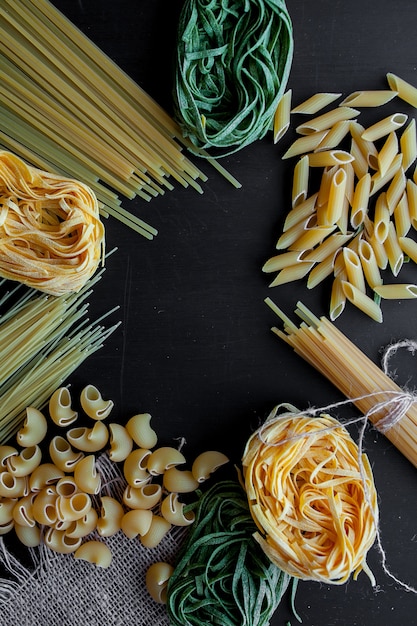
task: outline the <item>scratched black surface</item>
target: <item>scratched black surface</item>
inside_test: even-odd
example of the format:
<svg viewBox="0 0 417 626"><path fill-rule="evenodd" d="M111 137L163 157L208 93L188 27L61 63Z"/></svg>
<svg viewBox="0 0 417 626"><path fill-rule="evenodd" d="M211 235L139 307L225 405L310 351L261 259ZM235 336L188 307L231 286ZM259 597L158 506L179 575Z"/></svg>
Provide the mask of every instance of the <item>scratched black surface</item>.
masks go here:
<svg viewBox="0 0 417 626"><path fill-rule="evenodd" d="M134 412L150 411L161 442L172 443L178 436L186 439L185 453L191 456L211 446L222 450L238 463L246 438L277 402L291 402L302 408L311 404L319 406L341 399L338 392L269 331L277 320L262 300L269 295L290 315L299 298L317 314L328 314L329 284L309 292L302 282L272 290L268 288L269 278L260 272L263 263L273 252L288 204L292 166L279 158L290 141L290 135L275 147L269 137L228 158L223 164L243 183L238 191L203 163L199 164L209 177L202 195L180 187L148 203L137 200L123 202L125 207L136 212L160 232L152 243L110 218L106 223L108 249L119 248L108 260L106 273L91 299L92 317L118 304L122 325L101 351L90 357L70 380L75 391L90 381L115 400L114 418L122 422ZM288 3L294 26L295 54L289 85L295 103L319 91L335 91L346 95L355 90L386 88L385 73L392 71L417 85L417 6L413 0L387 1L295 0ZM170 112L176 22L182 2L154 0L55 0L55 4L163 106ZM380 586L380 593L374 593L365 574L341 587L300 582L297 595L297 608L305 626L416 624L417 597L400 589L382 571L378 550L372 549L369 560ZM368 430L365 445L373 466L380 498L382 542L387 555L387 566L402 580L417 587L416 470L382 436ZM416 304L411 301L384 304L384 323L379 325L349 307L336 324L365 352L378 363L380 349L393 340L408 337L417 338ZM416 384L415 360L401 356L396 363L400 383ZM285 599L270 623L275 626L296 622ZM409 266L404 272L415 283L417 268ZM400 110L411 113L404 104Z"/></svg>

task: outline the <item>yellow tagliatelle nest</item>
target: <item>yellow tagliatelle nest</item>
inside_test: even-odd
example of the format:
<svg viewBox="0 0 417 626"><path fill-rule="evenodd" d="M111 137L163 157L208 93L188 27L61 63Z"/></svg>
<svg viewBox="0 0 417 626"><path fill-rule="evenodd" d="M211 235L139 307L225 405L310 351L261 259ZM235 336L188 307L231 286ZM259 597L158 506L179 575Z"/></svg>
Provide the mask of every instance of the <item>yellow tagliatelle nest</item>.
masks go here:
<svg viewBox="0 0 417 626"><path fill-rule="evenodd" d="M377 496L369 461L364 453L360 458L358 447L344 427L329 415L311 417L287 412L279 416L274 412L260 430L253 434L247 443L243 457L243 470L245 486L252 515L259 529L256 538L267 556L285 572L297 578L335 584L343 584L353 572L355 579L361 570L365 570L373 578L366 564L366 554L376 538L378 514Z"/></svg>
<svg viewBox="0 0 417 626"><path fill-rule="evenodd" d="M86 185L78 181L42 171L31 166L10 152L0 150L0 275L8 279L15 280L52 295L58 295L78 291L94 273L104 255L104 227L100 219L98 202L92 190Z"/></svg>

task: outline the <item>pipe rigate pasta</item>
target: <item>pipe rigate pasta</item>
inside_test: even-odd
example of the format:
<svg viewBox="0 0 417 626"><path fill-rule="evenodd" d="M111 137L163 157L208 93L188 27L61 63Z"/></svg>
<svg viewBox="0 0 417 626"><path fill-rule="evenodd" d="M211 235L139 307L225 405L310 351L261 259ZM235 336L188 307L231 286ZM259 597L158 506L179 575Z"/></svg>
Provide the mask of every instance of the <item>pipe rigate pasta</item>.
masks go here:
<svg viewBox="0 0 417 626"><path fill-rule="evenodd" d="M194 491L198 488L199 484L190 470L180 470L176 467L172 467L166 471L163 476L163 485L169 492L188 493Z"/></svg>
<svg viewBox="0 0 417 626"><path fill-rule="evenodd" d="M106 568L111 564L112 558L112 554L109 547L103 542L90 540L78 547L74 554L74 557L94 564L99 567Z"/></svg>
<svg viewBox="0 0 417 626"><path fill-rule="evenodd" d="M0 528L3 527L13 521L14 517L13 516L14 505L18 502L18 498L2 498L0 501Z"/></svg>
<svg viewBox="0 0 417 626"><path fill-rule="evenodd" d="M42 538L41 531L39 526L25 526L15 523L14 528L16 535L20 542L27 547L32 548L39 546L41 542Z"/></svg>
<svg viewBox="0 0 417 626"><path fill-rule="evenodd" d="M138 487L148 481L151 477L147 469L147 465L148 459L151 455L151 451L146 449L139 448L132 451L127 457L123 465L123 473L129 485L133 487Z"/></svg>
<svg viewBox="0 0 417 626"><path fill-rule="evenodd" d="M171 528L171 524L163 517L157 514L152 514L151 524L149 530L139 538L143 546L149 548L155 548L159 544L169 531Z"/></svg>
<svg viewBox="0 0 417 626"><path fill-rule="evenodd" d="M58 480L55 486L55 489L58 496L70 497L75 494L78 490L78 486L76 482L73 477L68 475L63 477Z"/></svg>
<svg viewBox="0 0 417 626"><path fill-rule="evenodd" d="M33 501L32 510L33 516L37 523L47 526L52 526L58 521L58 515L56 505L57 497L56 490L52 487L48 486L38 493L37 494Z"/></svg>
<svg viewBox="0 0 417 626"><path fill-rule="evenodd" d="M54 528L47 528L44 534L44 539L46 546L56 552L64 554L69 554L74 552L78 549L81 544L82 539L78 538L73 538L68 536L65 531L60 531Z"/></svg>
<svg viewBox="0 0 417 626"><path fill-rule="evenodd" d="M101 505L100 514L97 523L97 531L101 537L108 537L113 535L121 529L121 521L124 514L124 509L120 502L114 498L109 496L101 496Z"/></svg>
<svg viewBox="0 0 417 626"><path fill-rule="evenodd" d="M195 515L193 511L184 512L185 504L179 501L178 494L174 493L171 493L165 497L161 504L161 515L171 524L177 526L188 526L193 523L195 519Z"/></svg>
<svg viewBox="0 0 417 626"><path fill-rule="evenodd" d="M49 403L49 413L52 420L58 426L66 427L73 423L78 418L78 412L72 408L72 400L70 392L67 387L61 387L54 392L50 398Z"/></svg>
<svg viewBox="0 0 417 626"><path fill-rule="evenodd" d="M191 470L194 478L200 483L201 483L208 479L211 474L223 465L229 462L229 458L223 453L216 451L208 450L197 456L193 462Z"/></svg>
<svg viewBox="0 0 417 626"><path fill-rule="evenodd" d="M104 400L99 390L95 386L90 384L83 388L80 397L80 402L84 412L91 418L95 420L103 420L107 418L113 409L114 403L112 400Z"/></svg>
<svg viewBox="0 0 417 626"><path fill-rule="evenodd" d="M127 506L133 509L150 509L157 505L161 499L162 495L162 488L160 485L153 483L148 483L135 488L129 485L126 486L123 495L123 503Z"/></svg>
<svg viewBox="0 0 417 626"><path fill-rule="evenodd" d="M151 419L151 415L147 412L142 414L137 414L130 418L126 424L126 428L136 445L142 448L151 449L155 447L157 443L157 435L150 425Z"/></svg>
<svg viewBox="0 0 417 626"><path fill-rule="evenodd" d="M52 461L55 466L64 472L69 472L74 471L76 465L80 460L84 458L84 453L79 450L73 450L68 440L58 434L57 436L53 437L49 445L49 453Z"/></svg>
<svg viewBox="0 0 417 626"><path fill-rule="evenodd" d="M165 446L155 449L150 455L147 461L147 468L149 473L153 476L155 476L163 473L170 468L182 464L186 464L186 459L182 453L177 449L169 446Z"/></svg>
<svg viewBox="0 0 417 626"><path fill-rule="evenodd" d="M117 462L121 462L125 460L132 450L133 446L133 440L125 426L115 423L109 424L110 442L109 456L112 461Z"/></svg>
<svg viewBox="0 0 417 626"><path fill-rule="evenodd" d="M81 492L82 493L77 493L69 497L62 496L58 496L56 500L56 507L58 520L65 522L68 521L75 521L84 517L92 507L91 499L89 495Z"/></svg>
<svg viewBox="0 0 417 626"><path fill-rule="evenodd" d="M150 510L140 509L134 509L125 513L121 521L121 529L128 538L132 539L138 535L143 536L149 531L152 521L153 514Z"/></svg>
<svg viewBox="0 0 417 626"><path fill-rule="evenodd" d="M56 483L59 479L64 477L65 472L52 463L41 463L32 473L29 478L29 487L31 491L40 491L46 486Z"/></svg>
<svg viewBox="0 0 417 626"><path fill-rule="evenodd" d="M19 499L15 504L13 508L13 518L16 523L22 526L27 526L31 527L36 525L36 521L33 515L33 504L36 494L31 493Z"/></svg>
<svg viewBox="0 0 417 626"><path fill-rule="evenodd" d="M107 426L98 420L92 428L84 427L76 427L67 431L67 437L71 445L77 449L86 452L96 452L104 448L108 440L109 434Z"/></svg>
<svg viewBox="0 0 417 626"><path fill-rule="evenodd" d="M10 456L14 455L18 455L18 451L14 446L8 445L0 445L0 468L6 469L7 467L7 460Z"/></svg>
<svg viewBox="0 0 417 626"><path fill-rule="evenodd" d="M97 472L95 456L92 454L86 456L77 463L74 469L74 480L79 489L89 494L98 494L101 486L101 478L99 473Z"/></svg>
<svg viewBox="0 0 417 626"><path fill-rule="evenodd" d="M163 562L155 562L147 569L145 581L147 589L154 601L162 604L166 603L166 592L168 581L174 570L173 565Z"/></svg>
<svg viewBox="0 0 417 626"><path fill-rule="evenodd" d="M26 416L23 424L17 433L16 438L17 443L21 446L31 446L39 444L45 438L47 431L47 421L42 412L34 407L26 407Z"/></svg>
<svg viewBox="0 0 417 626"><path fill-rule="evenodd" d="M7 471L2 471L0 474L0 497L4 497L13 498L22 496L27 495L27 490L28 484L27 477L17 477Z"/></svg>
<svg viewBox="0 0 417 626"><path fill-rule="evenodd" d="M6 465L9 472L16 477L20 477L27 476L33 472L40 464L42 459L42 453L40 447L36 445L24 448L18 455L12 455L8 457Z"/></svg>
<svg viewBox="0 0 417 626"><path fill-rule="evenodd" d="M74 522L72 527L66 531L67 537L78 538L83 538L87 536L96 529L98 520L98 514L93 506L83 517L79 519Z"/></svg>

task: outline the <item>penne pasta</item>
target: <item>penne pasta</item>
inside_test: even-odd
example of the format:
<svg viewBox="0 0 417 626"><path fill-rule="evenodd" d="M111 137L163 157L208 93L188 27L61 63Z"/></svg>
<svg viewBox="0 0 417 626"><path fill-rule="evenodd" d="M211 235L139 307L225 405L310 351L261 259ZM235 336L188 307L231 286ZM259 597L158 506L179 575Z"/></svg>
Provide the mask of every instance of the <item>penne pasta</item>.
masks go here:
<svg viewBox="0 0 417 626"><path fill-rule="evenodd" d="M336 231L336 233L331 234L315 248L312 250L305 256L304 261L311 262L320 263L330 256L332 256L352 238L353 232L345 235Z"/></svg>
<svg viewBox="0 0 417 626"><path fill-rule="evenodd" d="M314 262L307 263L303 261L301 261L295 265L289 266L280 270L275 279L270 283L269 287L274 287L291 282L298 280L305 277L314 266Z"/></svg>
<svg viewBox="0 0 417 626"><path fill-rule="evenodd" d="M290 125L291 100L292 96L292 91L290 88L280 99L276 110L274 115L273 126L273 135L275 144L284 136L288 129Z"/></svg>
<svg viewBox="0 0 417 626"><path fill-rule="evenodd" d="M377 240L381 243L385 241L388 235L389 226L390 220L390 213L385 192L383 192L378 195L375 205L374 226L374 235Z"/></svg>
<svg viewBox="0 0 417 626"><path fill-rule="evenodd" d="M415 119L413 118L408 125L402 134L400 138L400 146L401 152L403 156L403 160L402 165L405 172L407 171L412 164L416 161L417 155L417 148L416 125Z"/></svg>
<svg viewBox="0 0 417 626"><path fill-rule="evenodd" d="M413 262L417 263L417 243L415 240L408 237L403 236L398 238L398 241L401 248L405 255L407 255Z"/></svg>
<svg viewBox="0 0 417 626"><path fill-rule="evenodd" d="M368 171L358 181L354 190L350 216L350 221L352 228L356 229L364 223L365 216L367 215L369 206L369 201L371 185L371 177Z"/></svg>
<svg viewBox="0 0 417 626"><path fill-rule="evenodd" d="M350 120L354 118L359 114L358 110L348 107L337 107L300 125L296 128L296 132L301 135L305 135L321 131L330 129L338 122L345 120Z"/></svg>
<svg viewBox="0 0 417 626"><path fill-rule="evenodd" d="M309 156L305 155L299 159L295 166L293 175L292 196L292 208L296 207L306 199L308 195L309 175Z"/></svg>
<svg viewBox="0 0 417 626"><path fill-rule="evenodd" d="M414 107L417 107L417 88L416 88L408 82L393 73L387 73L386 77L390 88L397 93L395 94L401 99Z"/></svg>
<svg viewBox="0 0 417 626"><path fill-rule="evenodd" d="M305 229L302 235L293 243L287 248L291 251L292 250L304 251L309 250L313 248L317 245L321 243L324 239L336 229L336 224L330 224L327 226L316 226L309 228Z"/></svg>
<svg viewBox="0 0 417 626"><path fill-rule="evenodd" d="M367 107L379 107L391 101L397 94L391 90L364 90L360 91L355 91L345 98L340 104L340 106Z"/></svg>
<svg viewBox="0 0 417 626"><path fill-rule="evenodd" d="M411 284L404 284L394 283L392 284L385 284L376 286L374 290L381 298L388 299L397 299L395 300L412 299L417 298L417 285Z"/></svg>
<svg viewBox="0 0 417 626"><path fill-rule="evenodd" d="M394 276L398 275L404 261L404 254L400 246L393 221L389 223L388 235L384 243L384 247L387 253L388 261L392 272Z"/></svg>
<svg viewBox="0 0 417 626"><path fill-rule="evenodd" d="M340 150L323 150L323 151L311 153L308 154L308 161L309 167L330 167L334 165L343 165L352 161L353 159L352 155L346 151Z"/></svg>
<svg viewBox="0 0 417 626"><path fill-rule="evenodd" d="M348 282L357 289L364 293L366 292L366 287L365 280L359 256L355 251L345 246L342 251L343 261L344 261L347 278Z"/></svg>
<svg viewBox="0 0 417 626"><path fill-rule="evenodd" d="M411 221L410 216L407 195L405 191L401 197L394 210L393 214L396 232L398 237L402 237L406 236L409 231L411 227Z"/></svg>
<svg viewBox="0 0 417 626"><path fill-rule="evenodd" d="M278 240L276 244L276 249L284 249L289 247L293 243L299 239L307 229L317 225L317 217L315 213L313 213L306 218L299 222L286 229L281 235Z"/></svg>
<svg viewBox="0 0 417 626"><path fill-rule="evenodd" d="M381 270L385 270L388 264L388 258L387 253L384 246L375 236L375 234L371 234L373 235L367 237L367 240L373 249L378 266Z"/></svg>
<svg viewBox="0 0 417 626"><path fill-rule="evenodd" d="M408 118L407 114L400 113L396 113L373 124L364 130L362 134L362 139L373 142L386 136L393 131L399 130L406 122Z"/></svg>
<svg viewBox="0 0 417 626"><path fill-rule="evenodd" d="M390 132L381 149L378 154L377 161L378 159L378 169L381 176L384 176L388 170L399 150L399 143L397 135L394 131Z"/></svg>
<svg viewBox="0 0 417 626"><path fill-rule="evenodd" d="M302 260L301 258L303 253L298 251L288 251L272 257L266 261L261 270L266 273L276 272L286 267L298 264L296 263Z"/></svg>
<svg viewBox="0 0 417 626"><path fill-rule="evenodd" d="M412 179L407 179L406 186L406 194L410 220L412 225L415 230L417 226L417 185Z"/></svg>
<svg viewBox="0 0 417 626"><path fill-rule="evenodd" d="M371 178L371 188L370 195L373 195L382 189L385 185L391 181L402 167L402 155L400 152L394 159L391 165L383 177L379 171L377 171L373 174Z"/></svg>
<svg viewBox="0 0 417 626"><path fill-rule="evenodd" d="M343 207L345 198L347 181L347 175L345 170L340 168L334 174L330 182L329 193L326 214L326 223L331 225L336 224L341 217L343 212Z"/></svg>
<svg viewBox="0 0 417 626"><path fill-rule="evenodd" d="M370 167L375 170L378 168L377 156L378 152L376 147L373 142L368 140L364 139L363 134L365 132L365 128L360 124L356 121L351 121L350 126L350 131L352 138L363 155L367 162Z"/></svg>
<svg viewBox="0 0 417 626"><path fill-rule="evenodd" d="M386 195L387 202L389 209L391 216L406 188L406 179L403 167L401 166L395 174L390 183L387 189Z"/></svg>
<svg viewBox="0 0 417 626"><path fill-rule="evenodd" d="M337 252L333 254L331 254L320 262L315 265L311 270L308 277L307 284L307 289L312 289L319 284L334 272L335 259Z"/></svg>
<svg viewBox="0 0 417 626"><path fill-rule="evenodd" d="M367 158L362 151L359 146L356 140L352 138L350 148L350 153L353 157L352 166L356 175L357 179L360 179L368 173L369 166Z"/></svg>
<svg viewBox="0 0 417 626"><path fill-rule="evenodd" d="M342 281L342 288L345 296L353 305L374 320L380 323L383 321L381 307L366 294L347 281Z"/></svg>
<svg viewBox="0 0 417 626"><path fill-rule="evenodd" d="M341 120L326 132L323 138L316 148L314 149L315 151L330 150L337 148L345 137L350 131L350 120ZM307 135L304 137L308 137L311 135Z"/></svg>
<svg viewBox="0 0 417 626"><path fill-rule="evenodd" d="M305 154L315 150L318 147L329 131L325 130L324 131L320 131L299 137L294 141L282 157L282 159L287 159Z"/></svg>
<svg viewBox="0 0 417 626"><path fill-rule="evenodd" d="M375 254L374 250L368 241L361 239L358 252L364 275L367 283L373 290L375 286L382 284L382 279Z"/></svg>
<svg viewBox="0 0 417 626"><path fill-rule="evenodd" d="M338 165L334 165L329 167L325 167L323 170L320 181L320 185L317 197L317 206L321 207L327 204L329 196L331 182L335 173L338 171L339 167ZM318 211L317 210L318 222L320 225L322 222Z"/></svg>
<svg viewBox="0 0 417 626"><path fill-rule="evenodd" d="M339 93L335 93L326 92L322 93L317 93L307 99L292 109L291 113L298 113L310 115L313 115L338 99L342 95Z"/></svg>

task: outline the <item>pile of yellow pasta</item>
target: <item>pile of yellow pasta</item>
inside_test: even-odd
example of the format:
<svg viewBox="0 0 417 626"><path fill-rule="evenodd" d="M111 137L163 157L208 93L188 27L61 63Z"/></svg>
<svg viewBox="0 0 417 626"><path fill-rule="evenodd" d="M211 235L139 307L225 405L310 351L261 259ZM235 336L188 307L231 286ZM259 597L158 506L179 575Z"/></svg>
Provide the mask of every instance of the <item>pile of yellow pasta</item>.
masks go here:
<svg viewBox="0 0 417 626"><path fill-rule="evenodd" d="M376 538L378 514L377 496L370 465L366 456L359 454L357 446L345 428L329 415L310 417L299 414L296 410L278 415L276 409L261 429L253 434L247 443L242 460L245 487L252 515L259 529L256 539L269 558L285 572L300 579L320 581L329 584L344 584L353 573L355 579L362 569L373 577L366 564L366 554Z"/></svg>
<svg viewBox="0 0 417 626"><path fill-rule="evenodd" d="M285 218L283 229L275 247L281 252L268 259L263 268L264 272L276 274L271 287L308 277L307 287L312 289L328 277L333 277L330 301L330 317L333 321L342 313L348 300L377 322L382 322L381 298L417 298L417 285L398 282L397 277L406 259L417 262L417 243L411 233L417 229L417 173L415 167L417 145L415 120L400 111L382 118L366 128L358 122L359 108L381 107L396 97L417 108L417 89L394 74L387 74L389 89L352 93L335 107L333 103L342 95L335 93L319 93L291 109L291 90L282 98L275 117L275 139L280 139L290 127L290 115L310 116L296 127L297 137L282 158L297 158L293 173L291 207ZM395 279L389 284L384 284L384 272L388 268ZM311 188L312 178L319 183Z"/></svg>
<svg viewBox="0 0 417 626"><path fill-rule="evenodd" d="M130 418L125 426L117 423L104 424L113 409L113 401L104 399L96 386L88 385L81 391L80 400L81 409L91 421L92 427L73 425L80 412L74 408L69 389L62 386L51 395L48 406L49 416L55 425L66 430L47 441L48 421L46 414L33 407L27 407L25 421L16 436L16 445L0 445L0 534L4 535L13 530L20 541L28 547L36 547L42 542L52 550L91 562L101 567L109 567L113 554L104 539L122 531L129 539L139 538L143 547L154 548L170 530L172 526L186 526L194 522L193 515L184 510L181 494L192 492L220 466L229 461L226 456L216 451L203 452L193 461L191 469L178 469L187 460L178 449L167 446L156 447L157 436L150 423L152 418L148 413L138 414ZM106 452L111 461L122 464L123 490L121 499L107 494L96 456ZM155 596L150 575L149 579L150 593Z"/></svg>
<svg viewBox="0 0 417 626"><path fill-rule="evenodd" d="M26 164L22 159L7 151L0 151L0 276L17 281L52 295L59 295L79 291L93 274L104 257L104 227L99 216L99 206L94 192L86 185L78 181L42 171Z"/></svg>

